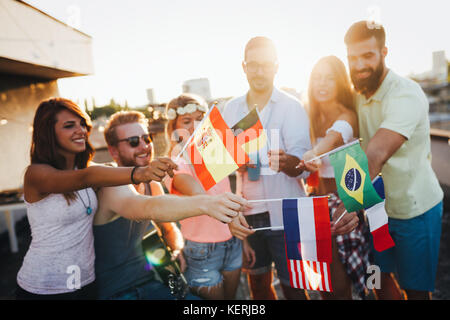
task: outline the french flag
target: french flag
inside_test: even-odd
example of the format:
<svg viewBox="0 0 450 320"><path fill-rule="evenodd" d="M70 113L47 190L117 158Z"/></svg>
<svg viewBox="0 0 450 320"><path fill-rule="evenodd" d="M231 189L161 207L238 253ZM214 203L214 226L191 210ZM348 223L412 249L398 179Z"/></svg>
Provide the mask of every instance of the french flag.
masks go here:
<svg viewBox="0 0 450 320"><path fill-rule="evenodd" d="M283 222L286 240L287 251L289 259L299 259L301 254L302 260L313 261L331 262L332 257L331 248L331 232L330 221L327 197L316 197L306 198L294 199L283 199Z"/></svg>
<svg viewBox="0 0 450 320"><path fill-rule="evenodd" d="M330 265L332 256L331 247L331 236L330 221L327 197L316 198L283 199L283 220L285 235L287 260L291 287L297 288L332 292L330 270Z"/></svg>
<svg viewBox="0 0 450 320"><path fill-rule="evenodd" d="M373 242L375 250L379 252L386 250L394 246L395 244L392 238L389 233L388 224L388 217L385 208L385 201L378 203L369 208L365 210L367 218L368 218L369 228L373 238ZM383 179L379 176L377 176L372 183L373 183L375 189L381 198L385 200L384 186Z"/></svg>

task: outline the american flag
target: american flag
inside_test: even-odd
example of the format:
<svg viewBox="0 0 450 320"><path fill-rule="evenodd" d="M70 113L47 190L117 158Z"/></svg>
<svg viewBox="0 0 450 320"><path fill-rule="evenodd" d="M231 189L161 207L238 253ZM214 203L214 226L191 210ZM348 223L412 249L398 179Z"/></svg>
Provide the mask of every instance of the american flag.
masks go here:
<svg viewBox="0 0 450 320"><path fill-rule="evenodd" d="M290 276L290 283L292 287L302 289L323 291L332 292L331 280L330 271L330 264L324 262L314 261L298 260L288 259L288 268Z"/></svg>
<svg viewBox="0 0 450 320"><path fill-rule="evenodd" d="M285 239L286 251L291 287L311 290L332 291L330 274L331 252L331 238L330 221L327 197L318 197L316 198L283 199L283 221L285 233Z"/></svg>

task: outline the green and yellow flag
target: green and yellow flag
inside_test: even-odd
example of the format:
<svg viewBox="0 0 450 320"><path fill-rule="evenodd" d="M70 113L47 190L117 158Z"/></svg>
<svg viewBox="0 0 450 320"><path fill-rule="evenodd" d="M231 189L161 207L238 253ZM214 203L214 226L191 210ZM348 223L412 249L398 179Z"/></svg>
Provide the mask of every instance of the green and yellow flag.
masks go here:
<svg viewBox="0 0 450 320"><path fill-rule="evenodd" d="M384 201L379 196L373 186L370 177L368 167L368 161L366 156L359 143L351 143L350 145L330 154L329 158L334 170L337 189L340 198L343 202L345 207L348 212L352 212L373 206L374 204Z"/></svg>

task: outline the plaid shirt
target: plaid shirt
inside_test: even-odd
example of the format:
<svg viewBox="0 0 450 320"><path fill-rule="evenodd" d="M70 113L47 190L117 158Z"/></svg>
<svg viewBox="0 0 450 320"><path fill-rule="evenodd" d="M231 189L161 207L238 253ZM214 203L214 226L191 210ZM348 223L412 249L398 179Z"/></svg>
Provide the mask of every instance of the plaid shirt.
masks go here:
<svg viewBox="0 0 450 320"><path fill-rule="evenodd" d="M369 236L370 232L367 224L364 218L363 211L359 211L358 215L360 222L354 230L348 234L336 236L336 241L338 248L338 252L341 262L344 264L346 272L351 280L353 285L354 290L362 299L369 293L366 285L367 273L367 269L371 264L372 259L370 252L370 240ZM342 201L338 197L337 193L331 193L329 200L329 205L330 215L332 216Z"/></svg>

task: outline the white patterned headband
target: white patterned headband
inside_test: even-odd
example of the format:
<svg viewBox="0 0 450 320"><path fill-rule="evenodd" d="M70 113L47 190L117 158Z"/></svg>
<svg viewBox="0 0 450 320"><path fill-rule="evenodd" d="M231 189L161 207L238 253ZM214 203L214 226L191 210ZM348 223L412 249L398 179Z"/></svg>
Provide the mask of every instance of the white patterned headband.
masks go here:
<svg viewBox="0 0 450 320"><path fill-rule="evenodd" d="M192 113L196 111L207 112L207 107L202 105L196 104L191 104L188 104L183 107L178 107L175 112L175 108L170 108L167 112L167 119L169 120L173 120L177 117L177 113L179 115L189 114Z"/></svg>

